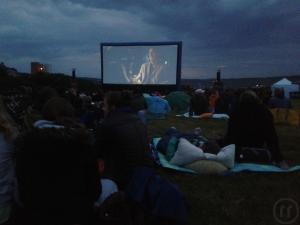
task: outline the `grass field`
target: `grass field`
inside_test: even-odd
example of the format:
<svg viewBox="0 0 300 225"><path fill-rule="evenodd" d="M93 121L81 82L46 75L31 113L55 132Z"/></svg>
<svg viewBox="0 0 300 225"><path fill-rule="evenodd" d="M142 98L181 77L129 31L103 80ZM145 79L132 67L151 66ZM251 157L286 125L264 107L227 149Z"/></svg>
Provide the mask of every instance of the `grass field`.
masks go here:
<svg viewBox="0 0 300 225"><path fill-rule="evenodd" d="M257 174L245 173L230 175L229 176L195 175L184 174L162 169L157 169L160 174L177 184L186 197L191 207L190 220L190 224L221 225L264 225L285 224L283 222L289 222L288 214L284 214L281 222L275 219L278 212L274 217L273 208L277 201L284 198L292 199L298 203L298 210L300 206L300 172L284 174ZM171 114L166 120L158 120L150 122L149 127L149 133L152 137L157 136L161 136L167 128L173 126L182 131L190 131L197 127L201 127L207 137L213 137L217 135L224 135L226 128L226 121L222 121L191 119L178 118ZM282 153L290 164L300 164L300 127L282 126L276 126L278 134ZM291 224L300 225L300 215L297 220ZM296 208L294 207L291 212L291 217L296 214Z"/></svg>

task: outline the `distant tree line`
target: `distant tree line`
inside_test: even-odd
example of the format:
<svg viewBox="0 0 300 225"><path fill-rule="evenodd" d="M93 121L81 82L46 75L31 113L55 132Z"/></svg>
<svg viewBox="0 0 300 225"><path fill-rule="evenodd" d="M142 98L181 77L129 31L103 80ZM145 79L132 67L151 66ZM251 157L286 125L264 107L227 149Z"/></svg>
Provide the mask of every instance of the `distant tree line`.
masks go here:
<svg viewBox="0 0 300 225"><path fill-rule="evenodd" d="M90 93L98 91L100 89L100 85L94 82L80 78L74 79L71 77L64 74L57 73L53 74L47 73L29 74L23 73L19 73L18 76L9 76L4 67L0 67L0 94L8 93L10 92L14 92L18 90L26 88L30 88L34 92L35 92L46 86L51 87L55 89L62 94L70 88L70 87L75 85L77 90L80 92Z"/></svg>

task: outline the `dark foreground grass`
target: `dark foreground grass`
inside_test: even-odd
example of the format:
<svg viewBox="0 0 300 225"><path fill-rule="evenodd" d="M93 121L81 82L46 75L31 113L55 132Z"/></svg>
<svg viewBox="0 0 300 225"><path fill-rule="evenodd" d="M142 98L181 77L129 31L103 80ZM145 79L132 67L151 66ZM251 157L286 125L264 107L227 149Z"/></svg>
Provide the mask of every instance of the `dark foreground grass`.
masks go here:
<svg viewBox="0 0 300 225"><path fill-rule="evenodd" d="M180 173L163 169L158 169L158 172L178 185L186 197L191 207L190 220L190 224L221 225L264 225L285 224L283 222L289 222L287 218L289 212L284 210L290 206L285 204L282 212L283 216L281 223L274 218L273 208L277 201L283 198L294 199L300 208L300 172L284 174L263 174L245 173L223 176L192 175ZM213 137L224 134L226 130L226 121L221 121L177 118L173 114L165 120L158 120L150 122L149 127L149 134L152 136L161 136L168 127L174 126L181 131L190 131L197 127L201 127L207 137ZM282 151L288 161L293 164L300 164L300 128L288 126L276 126ZM295 222L289 224L300 225L300 215ZM295 208L291 208L290 217L296 213Z"/></svg>

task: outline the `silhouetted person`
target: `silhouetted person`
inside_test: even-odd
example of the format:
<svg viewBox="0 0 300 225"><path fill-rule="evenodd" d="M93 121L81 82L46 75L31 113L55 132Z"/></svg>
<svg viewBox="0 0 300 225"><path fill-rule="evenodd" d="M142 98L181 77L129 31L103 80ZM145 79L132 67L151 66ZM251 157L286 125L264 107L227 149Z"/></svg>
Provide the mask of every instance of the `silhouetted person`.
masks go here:
<svg viewBox="0 0 300 225"><path fill-rule="evenodd" d="M272 156L272 160L280 166L286 168L287 166L279 149L278 137L275 129L273 121L273 117L271 113L266 106L261 103L257 95L252 91L247 91L242 93L239 99L239 101L233 112L231 113L226 134L225 141L226 144L236 144L236 160L238 161L241 153L241 149L244 147L262 148L266 147L270 152Z"/></svg>
<svg viewBox="0 0 300 225"><path fill-rule="evenodd" d="M127 92L108 92L104 98L104 107L105 117L103 122L97 130L96 141L96 151L98 152L98 156L104 160L105 164L105 175L117 183L120 189L124 188L130 178L132 171L136 168L145 164L145 153L148 148L146 127L131 107L131 95Z"/></svg>
<svg viewBox="0 0 300 225"><path fill-rule="evenodd" d="M22 134L17 141L16 162L16 172L18 180L18 187L20 195L20 200L23 207L19 210L22 212L18 218L18 224L45 225L71 225L75 224L86 225L93 224L94 214L93 216L94 203L101 192L96 157L93 152L89 134L84 128L74 120L74 109L64 98L52 98L47 102L43 108L43 120L35 121L33 129Z"/></svg>
<svg viewBox="0 0 300 225"><path fill-rule="evenodd" d="M190 114L191 116L193 112L196 115L201 115L201 114L209 112L209 105L207 97L204 92L205 91L198 90L200 91L195 91L192 97L191 96L190 105Z"/></svg>
<svg viewBox="0 0 300 225"><path fill-rule="evenodd" d="M35 105L35 109L39 112L37 113L41 113L42 108L46 102L50 99L54 97L58 97L59 96L56 90L50 87L44 87L37 93L36 98Z"/></svg>

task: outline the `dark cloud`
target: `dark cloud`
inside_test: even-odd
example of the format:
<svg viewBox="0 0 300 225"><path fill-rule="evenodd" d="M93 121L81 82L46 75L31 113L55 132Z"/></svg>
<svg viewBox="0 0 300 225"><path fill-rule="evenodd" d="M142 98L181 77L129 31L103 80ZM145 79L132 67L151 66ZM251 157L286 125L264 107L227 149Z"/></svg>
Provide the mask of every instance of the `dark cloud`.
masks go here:
<svg viewBox="0 0 300 225"><path fill-rule="evenodd" d="M300 38L300 2L292 0L224 0L196 1L188 0L184 1L176 0L141 0L137 1L129 0L116 1L108 0L79 0L61 1L57 0L39 1L28 0L24 1L18 0L14 1L4 0L0 9L0 61L6 61L20 69L27 69L24 65L33 59L44 60L52 64L55 71L68 72L75 64L83 74L97 76L100 72L99 57L99 42L175 41L183 40L183 76L188 77L209 77L214 76L217 69L222 66L225 76L234 76L299 74Z"/></svg>

